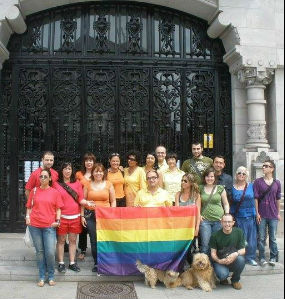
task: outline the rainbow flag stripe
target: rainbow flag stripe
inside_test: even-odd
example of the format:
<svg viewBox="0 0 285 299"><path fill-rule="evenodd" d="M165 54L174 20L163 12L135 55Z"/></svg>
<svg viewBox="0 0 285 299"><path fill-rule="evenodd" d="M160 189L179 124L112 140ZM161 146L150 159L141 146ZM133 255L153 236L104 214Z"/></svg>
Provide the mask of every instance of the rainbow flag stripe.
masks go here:
<svg viewBox="0 0 285 299"><path fill-rule="evenodd" d="M135 265L136 260L139 259L144 263L156 268L163 270L170 269L177 271L181 269L187 251L194 237L194 231L197 212L196 206L187 206L189 207L129 208L96 208L97 244L98 273L106 275L133 275L140 274Z"/></svg>

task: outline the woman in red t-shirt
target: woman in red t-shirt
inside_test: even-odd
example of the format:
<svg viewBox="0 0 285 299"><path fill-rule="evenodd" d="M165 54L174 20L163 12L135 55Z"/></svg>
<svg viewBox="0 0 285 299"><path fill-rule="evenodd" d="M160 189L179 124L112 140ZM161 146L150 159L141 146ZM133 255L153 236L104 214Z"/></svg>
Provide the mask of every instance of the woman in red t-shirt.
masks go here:
<svg viewBox="0 0 285 299"><path fill-rule="evenodd" d="M68 162L63 163L59 172L59 177L58 182L55 183L55 188L60 192L64 205L64 206L61 210L61 226L57 229L58 239L57 245L58 257L58 271L62 273L66 272L64 261L64 246L66 238L68 234L69 250L69 269L76 272L80 272L80 269L75 261L76 249L76 245L77 235L82 231L81 219L80 215L81 209L80 204L83 199L83 191L80 182L75 179L75 175L73 169L72 164Z"/></svg>
<svg viewBox="0 0 285 299"><path fill-rule="evenodd" d="M48 277L49 285L54 286L55 284L54 276L55 256L56 234L56 229L60 224L61 208L64 206L59 192L51 187L52 181L51 173L49 169L43 169L40 174L40 187L32 190L29 195L28 201L26 205L26 223L29 227L32 239L35 246L39 270L39 277L38 286L43 287L44 285L46 272L48 272Z"/></svg>

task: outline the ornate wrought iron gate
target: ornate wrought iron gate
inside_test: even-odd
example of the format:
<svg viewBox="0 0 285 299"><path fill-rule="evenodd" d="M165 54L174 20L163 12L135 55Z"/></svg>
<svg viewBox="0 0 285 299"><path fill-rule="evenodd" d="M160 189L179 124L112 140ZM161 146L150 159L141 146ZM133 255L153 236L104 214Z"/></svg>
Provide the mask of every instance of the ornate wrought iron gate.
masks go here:
<svg viewBox="0 0 285 299"><path fill-rule="evenodd" d="M69 159L78 163L82 154L87 150L95 153L98 158L105 162L110 151L119 151L123 156L131 149L138 149L142 154L160 144L164 144L170 150L178 153L182 161L190 155L190 143L194 140L203 140L204 134L214 134L214 149L205 149L205 154L210 156L216 153L224 154L227 158L228 171L231 171L231 113L230 80L228 69L222 62L224 51L220 40L210 40L206 35L207 23L192 16L160 7L106 1L93 4L74 5L45 11L27 18L28 30L24 35L13 35L8 46L12 57L5 65L1 75L0 127L1 131L0 166L0 231L21 231L23 227L24 200L24 186L31 171L38 166L42 151L49 149L55 151L57 165L63 160Z"/></svg>

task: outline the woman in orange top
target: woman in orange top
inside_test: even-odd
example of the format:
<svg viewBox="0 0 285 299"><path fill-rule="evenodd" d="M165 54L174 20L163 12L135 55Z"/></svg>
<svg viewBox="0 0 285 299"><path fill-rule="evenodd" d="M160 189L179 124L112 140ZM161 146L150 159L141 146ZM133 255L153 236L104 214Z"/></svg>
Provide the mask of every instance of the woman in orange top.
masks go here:
<svg viewBox="0 0 285 299"><path fill-rule="evenodd" d="M82 188L87 187L90 183L91 179L90 178L92 169L96 162L96 158L94 154L90 152L88 152L84 155L83 159L83 163L81 171L76 172L76 179L80 181ZM78 259L83 260L85 257L87 246L87 230L84 226L83 229L79 236L78 247L81 251L79 255L78 254Z"/></svg>
<svg viewBox="0 0 285 299"><path fill-rule="evenodd" d="M126 207L126 202L124 188L124 184L125 180L124 179L123 173L120 169L120 156L118 153L114 153L112 154L111 154L109 159L110 167L108 170L107 176L107 180L111 182L113 185L115 190L116 202L116 206L119 207Z"/></svg>
<svg viewBox="0 0 285 299"><path fill-rule="evenodd" d="M116 201L114 188L112 184L108 181L106 179L104 166L100 163L96 163L92 170L91 180L90 184L86 187L84 187L84 197L86 201L85 209L88 210L84 217L82 217L82 223L84 227L87 227L90 239L92 255L94 260L94 266L92 272L97 272L97 243L95 211L94 211L96 206L103 207L116 207Z"/></svg>

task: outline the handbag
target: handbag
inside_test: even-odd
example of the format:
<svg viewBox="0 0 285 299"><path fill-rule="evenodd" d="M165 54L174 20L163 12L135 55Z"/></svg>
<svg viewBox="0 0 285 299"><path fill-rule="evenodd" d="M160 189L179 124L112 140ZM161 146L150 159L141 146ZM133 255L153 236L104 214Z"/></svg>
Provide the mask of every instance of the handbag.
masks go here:
<svg viewBox="0 0 285 299"><path fill-rule="evenodd" d="M90 217L95 217L95 213L94 210L90 210L84 209L84 218L87 219L92 218Z"/></svg>
<svg viewBox="0 0 285 299"><path fill-rule="evenodd" d="M27 247L30 248L34 247L33 239L32 239L29 227L28 225L26 228L26 231L24 237L24 242Z"/></svg>
<svg viewBox="0 0 285 299"><path fill-rule="evenodd" d="M34 245L32 237L30 231L29 227L27 224L26 231L24 237L24 242L27 247L30 248L34 247ZM36 188L35 186L34 190L31 206L32 207L33 207L34 199L34 197L36 193Z"/></svg>

